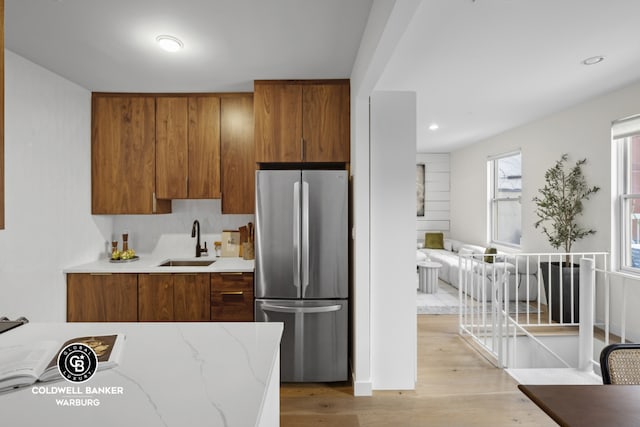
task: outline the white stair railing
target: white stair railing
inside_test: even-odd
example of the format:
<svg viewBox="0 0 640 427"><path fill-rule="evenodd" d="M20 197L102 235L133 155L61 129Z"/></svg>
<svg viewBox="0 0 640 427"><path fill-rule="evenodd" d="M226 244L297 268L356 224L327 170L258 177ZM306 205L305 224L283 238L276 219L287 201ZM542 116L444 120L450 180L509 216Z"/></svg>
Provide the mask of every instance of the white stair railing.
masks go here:
<svg viewBox="0 0 640 427"><path fill-rule="evenodd" d="M580 295L576 295L574 271L565 279L561 275L557 284L552 283L543 288L540 264L545 262L545 268L551 269L551 262L562 262L567 254L536 254L493 255L493 263L484 262L485 254L466 254L460 256L458 274L460 311L459 318L461 335L469 337L486 351L494 356L499 367L509 367L517 358L519 341L526 337L537 341L535 347L546 353L545 358L557 361L558 367L570 366L565 360L537 339L527 328L565 327L575 331L579 325L579 367L587 371L593 364L593 327L595 319L594 309L596 266L600 266L604 272L607 267L607 253L589 253L569 254L570 263L580 262Z"/></svg>

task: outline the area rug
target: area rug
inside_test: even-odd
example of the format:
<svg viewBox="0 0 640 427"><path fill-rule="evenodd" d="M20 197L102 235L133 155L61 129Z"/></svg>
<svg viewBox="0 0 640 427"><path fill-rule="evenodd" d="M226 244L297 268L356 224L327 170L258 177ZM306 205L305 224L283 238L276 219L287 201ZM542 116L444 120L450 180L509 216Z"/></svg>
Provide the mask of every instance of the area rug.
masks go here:
<svg viewBox="0 0 640 427"><path fill-rule="evenodd" d="M417 291L417 314L459 314L458 290L447 283L439 280L437 293L428 294ZM527 306L525 302L518 302L517 306L514 302L510 302L509 310L510 314L516 314L516 307L519 314L524 314L527 310ZM537 306L529 308L529 313L533 314L538 313ZM485 309L490 310L490 304L488 304Z"/></svg>
<svg viewBox="0 0 640 427"><path fill-rule="evenodd" d="M436 293L428 294L417 291L417 314L459 314L458 290L443 281L439 281L438 285L438 289Z"/></svg>

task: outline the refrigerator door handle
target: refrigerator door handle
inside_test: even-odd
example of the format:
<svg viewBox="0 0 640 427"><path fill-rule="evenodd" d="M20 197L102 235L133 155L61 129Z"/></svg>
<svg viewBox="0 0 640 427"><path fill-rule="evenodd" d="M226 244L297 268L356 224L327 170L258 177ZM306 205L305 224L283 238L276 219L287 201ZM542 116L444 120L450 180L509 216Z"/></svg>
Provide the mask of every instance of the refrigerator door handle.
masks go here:
<svg viewBox="0 0 640 427"><path fill-rule="evenodd" d="M301 259L302 281L302 298L306 298L306 290L309 285L309 210L309 183L303 180L302 189L302 248Z"/></svg>
<svg viewBox="0 0 640 427"><path fill-rule="evenodd" d="M293 280L293 284L297 289L297 297L301 297L301 275L300 266L301 262L300 233L301 226L300 209L300 183L295 181L293 188L293 249L294 247L293 271L294 275Z"/></svg>
<svg viewBox="0 0 640 427"><path fill-rule="evenodd" d="M286 313L326 313L331 312L338 311L343 307L340 305L335 305L315 307L303 307L287 306L267 304L262 304L262 310L267 311Z"/></svg>

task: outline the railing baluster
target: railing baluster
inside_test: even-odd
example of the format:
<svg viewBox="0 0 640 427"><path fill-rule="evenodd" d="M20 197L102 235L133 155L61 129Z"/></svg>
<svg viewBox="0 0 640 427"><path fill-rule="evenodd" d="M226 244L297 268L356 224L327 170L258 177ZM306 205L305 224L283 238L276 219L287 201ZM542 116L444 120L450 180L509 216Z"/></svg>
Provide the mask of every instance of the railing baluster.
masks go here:
<svg viewBox="0 0 640 427"><path fill-rule="evenodd" d="M608 267L608 257L606 253L555 254L536 254L512 254L512 259L515 265L511 268L507 262L498 266L493 254L493 265L484 262L481 258L483 254L465 254L460 257L458 277L459 282L458 291L460 312L459 316L461 333L468 334L496 357L498 365L502 367L518 364L519 333L520 329L526 337L531 335L522 327L528 325L557 325L552 318L552 312L558 303L559 321L565 325L576 325L578 320L578 313L574 307L579 299L573 284L577 277L573 268L565 281L561 274L558 283L547 283L547 302L548 316L547 323L542 323L542 271L539 266L546 260L548 277L551 277L551 265L557 258L561 267L564 261L563 256L568 255L569 264L573 265L576 261L591 260L597 273L598 296L603 288L605 343L608 343L611 330L611 294L612 284ZM627 308L625 303L622 307L621 320L621 338L626 341L626 312ZM626 302L629 293L627 280L623 278L623 298ZM571 314L564 312L565 302L571 307ZM535 288L536 305L531 298L531 291ZM532 289L532 273L536 279L536 287ZM546 346L537 343L537 347L550 351ZM531 310L537 307L537 316L532 316ZM599 327L594 313L593 327ZM564 286L570 286L565 299ZM521 310L519 304L520 300L526 303ZM511 303L515 304L513 314L510 307ZM580 312L588 314L583 307Z"/></svg>
<svg viewBox="0 0 640 427"><path fill-rule="evenodd" d="M537 315L538 321L538 325L542 324L541 323L541 283L543 279L542 276L542 270L540 266L540 263L541 259L539 254L537 257L537 273L538 271L537 278L537 308L538 312Z"/></svg>

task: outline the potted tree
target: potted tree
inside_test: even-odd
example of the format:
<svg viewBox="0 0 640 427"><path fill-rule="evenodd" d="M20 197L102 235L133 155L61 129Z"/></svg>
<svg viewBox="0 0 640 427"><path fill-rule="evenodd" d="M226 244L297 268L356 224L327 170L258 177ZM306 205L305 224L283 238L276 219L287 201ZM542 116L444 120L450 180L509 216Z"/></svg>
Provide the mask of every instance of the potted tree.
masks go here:
<svg viewBox="0 0 640 427"><path fill-rule="evenodd" d="M582 171L582 166L586 163L586 159L578 160L573 167L565 168L568 158L568 154L563 154L553 167L545 172L545 186L538 190L540 194L532 199L537 205L536 212L538 219L535 223L535 229L540 227L554 249L563 248L566 255L564 262L542 262L541 266L544 288L547 298L551 297L551 312L553 321L560 322L560 286L562 274L562 319L563 323L571 322L571 286L574 293L574 321L579 322L579 264L571 264L570 252L574 242L596 232L592 229L580 226L577 222L578 217L583 214L583 202L600 189L596 186L591 187L587 185L585 177Z"/></svg>

